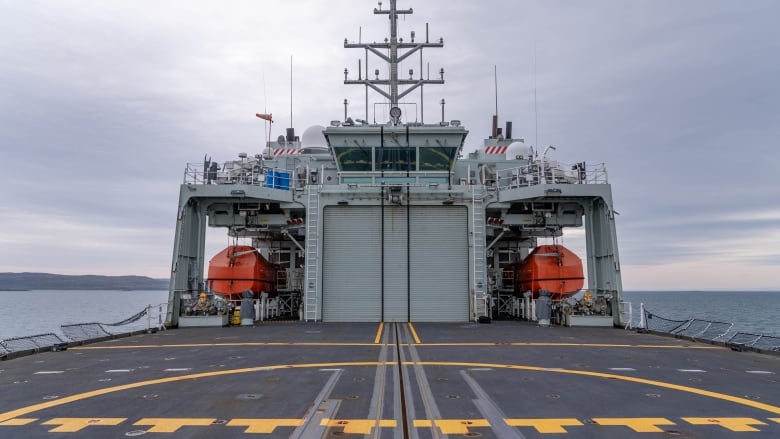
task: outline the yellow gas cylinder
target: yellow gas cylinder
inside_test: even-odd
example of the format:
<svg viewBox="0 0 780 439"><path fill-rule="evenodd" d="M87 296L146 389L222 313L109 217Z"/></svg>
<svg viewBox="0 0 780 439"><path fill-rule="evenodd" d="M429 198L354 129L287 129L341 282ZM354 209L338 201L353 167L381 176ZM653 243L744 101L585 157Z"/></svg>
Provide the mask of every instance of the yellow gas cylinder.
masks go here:
<svg viewBox="0 0 780 439"><path fill-rule="evenodd" d="M231 320L231 324L234 325L239 325L241 324L241 320L240 309L235 309L232 315Z"/></svg>

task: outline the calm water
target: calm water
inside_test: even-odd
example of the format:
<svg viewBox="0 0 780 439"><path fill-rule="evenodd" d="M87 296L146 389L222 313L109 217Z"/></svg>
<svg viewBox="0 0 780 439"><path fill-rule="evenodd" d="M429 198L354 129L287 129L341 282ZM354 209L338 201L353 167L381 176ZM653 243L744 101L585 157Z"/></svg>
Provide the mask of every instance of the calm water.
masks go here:
<svg viewBox="0 0 780 439"><path fill-rule="evenodd" d="M0 292L5 311L0 314L0 340L15 337L51 332L60 334L60 324L92 322L109 323L120 321L140 311L148 304L155 305L167 302L167 291L64 291L36 290L16 292ZM734 323L733 331L754 332L780 336L780 292L760 292L756 291L738 292L715 291L711 292L666 292L624 292L624 299L633 303L636 318L638 318L639 303L643 302L649 311L663 317L682 320L693 317Z"/></svg>
<svg viewBox="0 0 780 439"><path fill-rule="evenodd" d="M64 324L93 322L106 323L114 323L120 321L137 313L150 304L154 306L167 301L168 291L87 291L33 290L31 291L0 291L4 311L0 313L0 340L15 337L32 335L51 332L61 336L60 325Z"/></svg>
<svg viewBox="0 0 780 439"><path fill-rule="evenodd" d="M726 322L734 322L733 332L742 332L761 333L769 335L780 336L780 292L752 291L709 291L705 292L695 291L678 292L666 291L657 291L653 292L624 292L624 300L632 302L636 320L638 317L639 302L643 302L647 310L662 317L678 320L685 320L689 318L696 318Z"/></svg>

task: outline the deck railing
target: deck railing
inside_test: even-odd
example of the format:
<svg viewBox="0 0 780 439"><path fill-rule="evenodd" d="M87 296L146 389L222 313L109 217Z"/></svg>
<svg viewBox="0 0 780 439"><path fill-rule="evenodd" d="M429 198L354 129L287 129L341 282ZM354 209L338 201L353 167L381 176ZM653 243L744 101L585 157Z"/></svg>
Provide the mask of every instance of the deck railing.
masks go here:
<svg viewBox="0 0 780 439"><path fill-rule="evenodd" d="M183 184L205 185L210 184L239 184L286 189L303 186L306 182L304 178L297 178L294 171L290 169L273 167L265 167L256 162L228 162L219 170L206 169L203 163L187 163L184 172Z"/></svg>
<svg viewBox="0 0 780 439"><path fill-rule="evenodd" d="M0 357L4 357L10 354L24 352L36 352L50 350L63 350L73 343L79 344L93 340L116 337L134 333L147 332L165 329L164 324L165 314L167 310L167 302L157 305L148 305L141 311L121 321L113 323L102 323L94 322L60 325L62 334L46 333L0 340Z"/></svg>
<svg viewBox="0 0 780 439"><path fill-rule="evenodd" d="M720 342L736 350L750 349L762 351L780 352L780 337L771 335L734 331L734 323L694 318L683 320L664 317L648 311L641 302L638 323L632 319L627 324L627 329L636 329L668 334L695 340L714 342ZM629 307L631 302L625 302Z"/></svg>
<svg viewBox="0 0 780 439"><path fill-rule="evenodd" d="M608 184L606 165L602 163L586 167L580 164L568 165L536 161L524 166L501 170L496 172L496 185L501 189L512 189L522 187L528 187L543 184Z"/></svg>

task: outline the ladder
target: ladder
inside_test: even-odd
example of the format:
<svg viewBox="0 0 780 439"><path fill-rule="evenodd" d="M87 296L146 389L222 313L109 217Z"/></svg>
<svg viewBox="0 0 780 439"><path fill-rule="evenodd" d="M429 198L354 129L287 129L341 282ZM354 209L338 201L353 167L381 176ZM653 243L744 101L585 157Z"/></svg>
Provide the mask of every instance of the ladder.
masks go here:
<svg viewBox="0 0 780 439"><path fill-rule="evenodd" d="M489 297L486 291L487 287L486 276L486 239L485 230L486 224L484 206L483 190L480 187L472 186L472 251L473 283L472 287L473 295L473 304L474 320L477 321L480 316L488 316L488 303Z"/></svg>
<svg viewBox="0 0 780 439"><path fill-rule="evenodd" d="M288 289L288 280L287 273L286 269L281 269L276 272L276 287L277 291L286 290Z"/></svg>
<svg viewBox="0 0 780 439"><path fill-rule="evenodd" d="M308 190L306 226L305 274L304 297L304 321L317 321L319 314L318 298L319 270L319 262L320 258L319 245L319 225L320 221L319 196L319 185L308 185Z"/></svg>

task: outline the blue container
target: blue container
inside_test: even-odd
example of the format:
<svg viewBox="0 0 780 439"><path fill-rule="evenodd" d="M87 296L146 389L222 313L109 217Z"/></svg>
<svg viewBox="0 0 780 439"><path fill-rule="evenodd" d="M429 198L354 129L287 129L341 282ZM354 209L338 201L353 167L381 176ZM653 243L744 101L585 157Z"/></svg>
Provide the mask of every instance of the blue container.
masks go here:
<svg viewBox="0 0 780 439"><path fill-rule="evenodd" d="M274 181L275 173L272 169L268 169L265 177L265 187L273 188L274 186Z"/></svg>
<svg viewBox="0 0 780 439"><path fill-rule="evenodd" d="M287 172L277 171L275 175L275 188L285 190L289 190L290 182L290 174Z"/></svg>

